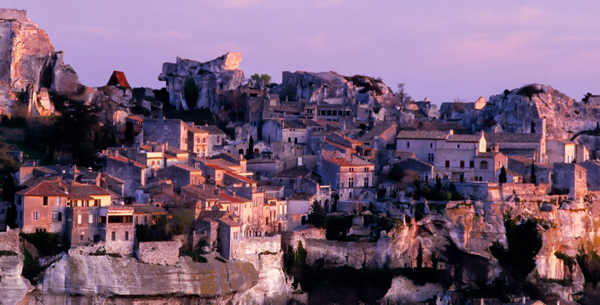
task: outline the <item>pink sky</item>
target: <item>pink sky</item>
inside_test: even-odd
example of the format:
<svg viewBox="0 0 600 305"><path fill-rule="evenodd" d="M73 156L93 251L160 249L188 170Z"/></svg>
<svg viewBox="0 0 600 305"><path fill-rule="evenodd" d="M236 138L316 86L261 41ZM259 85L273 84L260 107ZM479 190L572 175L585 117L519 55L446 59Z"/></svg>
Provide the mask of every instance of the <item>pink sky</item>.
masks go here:
<svg viewBox="0 0 600 305"><path fill-rule="evenodd" d="M3 0L3 7L26 9L31 20L47 31L56 49L66 51L65 61L77 71L81 82L89 86L105 85L113 69L125 72L132 86L160 87L165 84L156 80L164 61L173 62L177 56L202 61L213 59L229 51L242 52L243 61L240 67L247 76L256 73L269 73L276 82L281 81L281 71L335 71L342 74L363 74L382 78L394 91L398 82L406 82L406 89L417 100L427 97L437 104L460 98L466 101L474 101L480 96L488 97L530 83L546 83L578 100L587 92L600 94L596 76L600 66L600 1L584 1L569 5L568 1L549 0L543 1L421 1L281 0L157 1L129 0L77 1L73 0L43 1Z"/></svg>

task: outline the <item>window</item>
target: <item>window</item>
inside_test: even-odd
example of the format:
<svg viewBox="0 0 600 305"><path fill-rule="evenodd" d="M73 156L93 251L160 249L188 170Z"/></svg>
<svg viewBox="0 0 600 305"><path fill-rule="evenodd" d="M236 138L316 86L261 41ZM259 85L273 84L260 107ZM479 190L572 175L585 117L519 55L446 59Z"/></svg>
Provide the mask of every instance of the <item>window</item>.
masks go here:
<svg viewBox="0 0 600 305"><path fill-rule="evenodd" d="M101 200L99 199L95 199L94 202L94 206L97 207L101 205L100 202L101 204Z"/></svg>
<svg viewBox="0 0 600 305"><path fill-rule="evenodd" d="M33 221L38 221L39 219L39 212L35 211L34 213L33 211Z"/></svg>
<svg viewBox="0 0 600 305"><path fill-rule="evenodd" d="M128 241L129 239L129 231L126 231L125 234L125 240Z"/></svg>
<svg viewBox="0 0 600 305"><path fill-rule="evenodd" d="M83 241L84 235L82 235L84 234L80 235L80 241Z"/></svg>
<svg viewBox="0 0 600 305"><path fill-rule="evenodd" d="M94 218L92 214L88 214L88 223L91 224L93 223Z"/></svg>
<svg viewBox="0 0 600 305"><path fill-rule="evenodd" d="M460 163L460 168L464 168L465 164L465 162L461 160Z"/></svg>
<svg viewBox="0 0 600 305"><path fill-rule="evenodd" d="M480 169L488 169L488 162L486 161L481 161L480 164Z"/></svg>
<svg viewBox="0 0 600 305"><path fill-rule="evenodd" d="M428 156L428 162L433 163L434 161L434 155L433 153L429 153Z"/></svg>
<svg viewBox="0 0 600 305"><path fill-rule="evenodd" d="M364 170L364 172L369 172L369 168L365 167Z"/></svg>
<svg viewBox="0 0 600 305"><path fill-rule="evenodd" d="M350 179L349 177L349 186L347 187L352 188L353 188L353 180L355 180L351 177Z"/></svg>
<svg viewBox="0 0 600 305"><path fill-rule="evenodd" d="M433 148L433 143L430 143L430 148Z"/></svg>
<svg viewBox="0 0 600 305"><path fill-rule="evenodd" d="M410 142L407 142L406 145L407 148L410 148Z"/></svg>
<svg viewBox="0 0 600 305"><path fill-rule="evenodd" d="M369 187L369 179L370 178L366 177L364 179L364 187Z"/></svg>
<svg viewBox="0 0 600 305"><path fill-rule="evenodd" d="M58 222L62 221L62 213L60 212L53 212L52 215L52 221L54 222Z"/></svg>
<svg viewBox="0 0 600 305"><path fill-rule="evenodd" d="M445 162L445 167L448 168L450 167L450 162L451 161L447 160Z"/></svg>
<svg viewBox="0 0 600 305"><path fill-rule="evenodd" d="M474 168L474 161L470 161L469 163L469 167L472 168Z"/></svg>
<svg viewBox="0 0 600 305"><path fill-rule="evenodd" d="M45 196L43 198L43 205L46 206L48 205L48 198L49 197Z"/></svg>
<svg viewBox="0 0 600 305"><path fill-rule="evenodd" d="M80 213L77 218L77 224L81 224L82 220L82 216Z"/></svg>
<svg viewBox="0 0 600 305"><path fill-rule="evenodd" d="M457 148L460 148L460 144L457 144Z"/></svg>
<svg viewBox="0 0 600 305"><path fill-rule="evenodd" d="M114 232L111 232L111 240L114 241L116 240L116 232L112 231Z"/></svg>
<svg viewBox="0 0 600 305"><path fill-rule="evenodd" d="M349 168L350 173L351 172L354 172L354 168L350 167L352 168Z"/></svg>

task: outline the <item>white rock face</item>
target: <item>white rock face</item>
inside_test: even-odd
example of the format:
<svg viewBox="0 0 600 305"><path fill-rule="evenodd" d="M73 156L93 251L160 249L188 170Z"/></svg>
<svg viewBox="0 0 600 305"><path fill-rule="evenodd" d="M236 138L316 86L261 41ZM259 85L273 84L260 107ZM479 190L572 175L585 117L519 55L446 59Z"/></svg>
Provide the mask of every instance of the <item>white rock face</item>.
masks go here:
<svg viewBox="0 0 600 305"><path fill-rule="evenodd" d="M41 88L51 89L61 94L67 95L77 90L78 78L72 68L63 62L63 53L55 51L46 32L26 18L26 12L12 9L0 9L0 83L4 83L8 91L19 92L27 91L30 96L39 93ZM0 89L0 106L5 113L12 114L12 106L16 97L4 94L5 90ZM49 108L42 109L52 112Z"/></svg>
<svg viewBox="0 0 600 305"><path fill-rule="evenodd" d="M383 299L378 302L381 304L415 304L420 302L424 302L439 295L443 294L443 288L437 285L428 283L423 286L415 285L411 280L401 276L397 276L392 281L392 285Z"/></svg>
<svg viewBox="0 0 600 305"><path fill-rule="evenodd" d="M159 80L167 82L167 86L170 97L170 103L178 109L183 109L188 110L190 105L194 105L193 108L209 108L213 113L217 113L219 109L219 97L218 92L238 89L245 80L243 71L239 70L239 64L241 61L241 53L229 52L228 53L214 60L202 63L197 61L187 59L177 58L176 63L164 63L161 74L158 76ZM194 81L199 91L199 96L197 101L193 102L186 102L184 94L184 84L190 79Z"/></svg>

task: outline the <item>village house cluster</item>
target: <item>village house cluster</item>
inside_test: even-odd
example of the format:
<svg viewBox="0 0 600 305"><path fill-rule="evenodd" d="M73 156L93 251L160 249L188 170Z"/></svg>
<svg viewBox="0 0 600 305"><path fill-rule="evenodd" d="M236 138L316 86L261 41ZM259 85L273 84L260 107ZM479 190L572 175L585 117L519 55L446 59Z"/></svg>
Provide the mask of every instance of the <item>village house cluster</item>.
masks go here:
<svg viewBox="0 0 600 305"><path fill-rule="evenodd" d="M429 122L420 128L402 128L385 113L385 108L375 109L371 103L330 103L324 98L316 103L305 100L285 101L263 89L245 88L245 116L241 122L233 122L229 133L213 125L201 125L155 115L148 117L129 115L120 123L134 125L135 139L133 145L108 148L101 152L102 167L99 171L75 166L22 166L14 177L21 190L16 193L17 225L26 233L42 231L63 234L73 247L103 243L108 251L130 255L136 247L136 225L152 225L175 209L188 209L193 215L193 225L186 242L194 246L202 240L226 258L235 258L236 248L243 238L265 236L303 228L314 203L320 205L326 213L358 213L377 202L380 206L406 200L389 179L390 172L398 168L413 175L422 185L453 184L466 199L481 193L492 194L502 182L507 185L541 185L545 194L565 195L580 201L590 192L598 191L600 163L590 159L590 152L582 145L563 139L548 139L545 119L525 121L519 133L470 132L454 123ZM122 73L115 72L108 83L117 86L129 86ZM405 111L418 111L428 105L428 101L411 104ZM471 107L481 107L480 100Z"/></svg>

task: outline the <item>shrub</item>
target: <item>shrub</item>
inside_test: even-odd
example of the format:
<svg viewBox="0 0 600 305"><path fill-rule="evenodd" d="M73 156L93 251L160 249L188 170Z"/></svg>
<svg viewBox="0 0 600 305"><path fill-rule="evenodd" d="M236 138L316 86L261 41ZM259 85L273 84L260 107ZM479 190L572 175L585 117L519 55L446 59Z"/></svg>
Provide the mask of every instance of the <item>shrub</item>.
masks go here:
<svg viewBox="0 0 600 305"><path fill-rule="evenodd" d="M22 233L20 234L23 238L36 247L39 252L41 256L48 256L55 255L64 251L68 250L69 246L65 243L64 243L59 234L44 232L38 232L34 233Z"/></svg>

